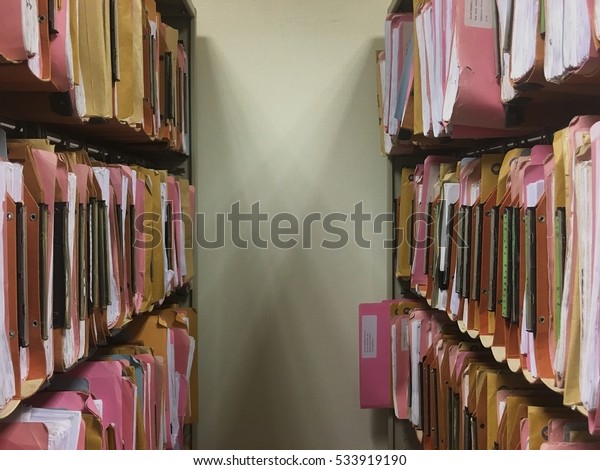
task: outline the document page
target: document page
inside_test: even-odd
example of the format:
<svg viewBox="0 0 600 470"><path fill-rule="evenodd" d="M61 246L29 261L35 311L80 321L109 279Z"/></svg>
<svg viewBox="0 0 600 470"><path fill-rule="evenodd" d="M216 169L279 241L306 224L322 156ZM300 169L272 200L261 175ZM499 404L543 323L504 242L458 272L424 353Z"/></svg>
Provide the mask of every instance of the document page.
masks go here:
<svg viewBox="0 0 600 470"><path fill-rule="evenodd" d="M536 57L536 50L538 34L539 10L539 0L532 0L530 1L517 1L513 2L513 14L512 37L511 55L510 78L514 81L518 81L522 79L532 70L535 65Z"/></svg>
<svg viewBox="0 0 600 470"><path fill-rule="evenodd" d="M564 20L564 4L567 3L563 0L545 0L545 19L546 25L545 40L544 63L544 72L546 80L552 82L558 82L563 75L565 70L563 63Z"/></svg>
<svg viewBox="0 0 600 470"><path fill-rule="evenodd" d="M117 285L115 279L112 252L112 244L114 241L111 235L111 230L110 217L108 217L108 222L106 227L107 251L104 255L108 257L109 285L109 297L110 301L107 310L108 325L111 329L116 323L120 314L120 308L119 295L117 291ZM109 168L99 167L94 167L93 170L101 190L102 198L106 203L108 213L113 202L111 195Z"/></svg>
<svg viewBox="0 0 600 470"><path fill-rule="evenodd" d="M577 162L575 166L575 180L574 185L576 193L577 226L578 236L577 244L578 248L578 262L581 288L580 303L581 327L580 376L580 387L582 403L587 410L594 410L598 403L597 387L599 375L598 351L594 350L596 330L595 331L596 314L591 311L592 285L593 268L592 261L593 239L588 235L593 232L592 191L592 162L588 160L583 162Z"/></svg>
<svg viewBox="0 0 600 470"><path fill-rule="evenodd" d="M20 0L21 6L21 16L24 48L28 56L33 57L40 57L40 38L39 25L38 2L35 0Z"/></svg>
<svg viewBox="0 0 600 470"><path fill-rule="evenodd" d="M501 67L501 100L506 103L514 99L517 94L510 79L511 55L510 33L512 29L512 15L511 13L513 0L496 0L498 15L499 39L499 48Z"/></svg>
<svg viewBox="0 0 600 470"><path fill-rule="evenodd" d="M420 360L420 340L421 320L414 320L410 322L410 346L411 368L411 422L416 426L420 426L421 422L420 408L419 404L421 398L419 366Z"/></svg>

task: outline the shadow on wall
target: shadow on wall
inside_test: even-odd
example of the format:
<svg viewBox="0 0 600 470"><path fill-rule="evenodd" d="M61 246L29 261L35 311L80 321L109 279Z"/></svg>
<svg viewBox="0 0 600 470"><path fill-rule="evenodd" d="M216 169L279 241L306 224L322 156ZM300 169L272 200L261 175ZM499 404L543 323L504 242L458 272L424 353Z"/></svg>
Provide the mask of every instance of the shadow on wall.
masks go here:
<svg viewBox="0 0 600 470"><path fill-rule="evenodd" d="M199 305L201 332L199 344L201 407L197 447L216 449L330 449L364 447L364 430L353 431L350 424L369 414L371 442L375 448L386 448L388 444L388 410L358 410L358 349L356 311L347 311L348 299L341 299L330 279L332 273L321 270L323 257L341 261L347 249L335 252L295 249L273 253L229 249L216 252L198 251L200 272L197 277L196 296ZM209 189L252 179L252 175L241 175L236 165L236 129L258 124L244 122L250 115L243 112L236 116L226 116L223 109L235 109L236 94L241 92L237 83L230 83L233 73L220 73L228 64L216 59L216 48L211 39L197 38L195 45L196 70L203 69L197 76L195 105L210 110L210 116L203 115L194 125L203 127L196 139L200 184L205 181ZM334 97L327 100L330 109L317 110L314 121L306 126L322 126L340 146L331 149L332 161L323 162L324 171L333 174L336 165L343 165L348 170L347 152L365 142L357 142L353 130L365 123L364 109L369 106L375 111L367 120L373 122L373 155L379 150L377 127L375 73L375 50L383 47L382 39L366 41L352 58L343 78L353 84L352 93L342 93L333 88ZM307 205L317 206L329 197L327 188L316 184L306 190ZM207 139L219 142L219 155L206 161L201 156ZM234 282L244 277L238 271L249 263L253 266L245 282ZM305 311L307 297L313 305L323 305L321 311ZM244 187L227 192L244 201ZM338 123L319 120L320 116L340 116ZM243 143L249 149L260 149L260 143L249 141ZM229 309L234 301L224 296L240 299L239 308ZM274 179L271 191L283 190ZM355 306L365 293L357 291ZM357 256L369 257L370 253L364 251ZM233 201L222 201L223 208ZM213 220L212 214L207 213L207 221ZM203 211L203 200L197 206ZM265 285L258 290L251 286Z"/></svg>

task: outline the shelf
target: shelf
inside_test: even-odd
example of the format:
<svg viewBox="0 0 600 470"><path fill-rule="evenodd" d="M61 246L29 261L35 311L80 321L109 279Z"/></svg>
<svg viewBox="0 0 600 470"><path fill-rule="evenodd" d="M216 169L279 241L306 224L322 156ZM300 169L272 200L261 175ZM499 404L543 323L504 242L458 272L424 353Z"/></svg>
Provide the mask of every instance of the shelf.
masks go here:
<svg viewBox="0 0 600 470"><path fill-rule="evenodd" d="M41 125L21 122L5 119L0 122L0 127L6 131L8 139L29 138L47 138L60 149L87 149L88 153L95 159L109 163L137 164L142 166L159 170L168 170L174 174L178 174L178 168L189 160L189 155L170 149L167 142L159 141L143 141L126 143L116 142L113 135L111 140L102 137L109 128L103 129L92 125L88 126L83 125L71 127L54 124Z"/></svg>
<svg viewBox="0 0 600 470"><path fill-rule="evenodd" d="M133 125L108 116L132 116L131 111L120 113L116 108L110 112L105 109L99 110L91 106L89 112L91 119L82 121L77 115L74 94L80 96L72 89L64 92L66 84L57 85L40 80L22 64L6 64L0 66L3 78L0 94L0 120L28 126L43 126L43 130L62 138L66 136L85 148L89 145L108 150L104 152L110 157L117 155L116 162L142 161L144 166L153 166L157 169L175 169L184 165L191 152L191 138L190 134L192 114L189 102L192 82L190 78L193 61L191 48L195 35L195 10L192 0L159 0L155 3L165 22L178 31L174 38L170 28L160 43L144 45L144 108L142 121L140 108L136 110ZM182 55L177 40L184 46L186 56L185 64L177 62L177 69L173 64L173 74L166 74L168 68L161 61L169 57L178 59ZM115 78L113 69L113 88L112 93L114 104L119 101L119 88L124 94L129 88L122 84L120 88L115 85L120 78ZM84 77L100 71L89 66L85 70L82 66L79 88L83 90ZM149 110L147 103L152 95L164 108L159 116L156 106ZM166 90L170 85L173 90L173 102L169 102ZM152 76L146 67L155 66L156 80L151 80ZM145 48L154 46L155 62ZM102 90L104 102L108 99L107 89ZM184 96L187 101L184 106L178 106ZM111 67L118 56L113 57L111 48ZM191 173L191 167L188 163L187 174ZM59 68L57 76L62 76Z"/></svg>
<svg viewBox="0 0 600 470"><path fill-rule="evenodd" d="M11 420L10 415L21 410L23 406L34 403L30 400L40 392L58 390L71 372L76 374L85 373L90 362L98 360L101 355L110 348L122 344L141 344L140 340L132 339L136 329L136 323L152 323L152 315L163 315L162 310L167 311L177 307L193 311L192 286L188 277L177 276L168 281L170 293L165 292L157 285L148 285L149 272L156 268L160 252L153 246L152 260L142 251L137 256L147 257L142 272L138 271L140 267L133 255L134 249L100 251L100 243L107 249L108 238L113 237L112 247L117 239L136 245L129 237L133 235L135 241L140 239L134 232L141 230L133 225L141 219L130 218L126 215L136 216L135 208L130 211L136 187L127 182L128 187L125 199L121 199L117 188L120 177L124 191L127 173L125 168L116 168L123 176L107 170L98 169L99 173L83 166L88 164L88 155L91 161L90 166L100 166L97 162L143 167L154 170L168 170L169 182L164 181L166 175L137 168L139 174L146 174L145 179L138 179L137 187L146 203L151 194L153 205L144 212L159 211L162 203L164 217L161 240L161 251L168 254L171 249L171 257L185 255L189 276L193 276L193 249L178 245L181 240L173 236L176 224L174 208L179 203L184 214L194 205L188 200L184 205L183 190L188 184L173 184L172 175L181 176L191 184L192 161L190 157L192 146L190 131L193 114L190 104L193 82L193 68L194 58L191 51L196 37L195 26L196 11L193 0L156 0L157 16L151 1L148 5L148 15L143 9L131 7L131 12L121 15L112 9L110 17L100 10L88 11L86 27L97 26L98 35L83 40L81 35L65 36L68 31L61 28L68 24L69 9L56 6L54 26L59 30L50 30L50 38L42 39L37 52L43 59L41 71L34 70L31 60L27 62L34 54L28 50L26 55L0 65L2 79L0 95L0 134L6 133L7 139L43 139L54 146L53 152L60 153L80 151L76 165L69 161L68 180L65 173L66 157L59 164L61 175L53 182L52 191L46 192L48 185L38 191L46 196L45 202L51 205L55 183L57 192L53 202L62 203L66 209L65 214L71 214L68 226L56 224L54 234L42 232L42 221L47 219L39 217L40 240L48 241L40 245L39 250L48 249L53 245L50 237L54 237L54 247L59 239L68 238L74 241L70 248L74 254L86 249L90 257L77 256L81 266L70 255L62 266L46 273L57 280L53 293L66 291L57 277L57 269L64 269L67 274L71 268L76 269L85 266L87 270L85 281L79 283L65 275L65 281L84 286L86 296L95 286L94 279L103 278L99 282L111 280L122 292L110 290L110 295L128 295L131 302L118 301L118 309L109 298L94 298L95 303L105 305L103 310L97 305L93 308L81 299L82 305L71 304L63 306L65 316L56 321L56 310L32 307L30 315L40 315L31 319L18 317L16 305L9 317L11 329L9 334L10 360L14 364L15 378L15 396L5 408L0 411L0 424ZM19 258L21 263L36 258L27 253L27 249L38 245L37 239L32 239L30 233L37 234L35 230L24 229L26 220L37 221L35 210L39 208L41 215L44 204L33 195L41 184L29 186L30 175L35 173L37 180L48 183L49 179L43 176L50 164L29 170L25 169L23 180L19 184L23 185L22 201L17 204L17 212L21 209L18 204L22 204L23 219L14 217L14 213L9 213L9 220L17 220L12 227L21 225L20 231L14 227L11 232L7 227L9 249L19 248L26 242L25 255L18 249L14 259ZM108 264L101 261L110 259L121 267L130 262L128 274L133 274L136 280L141 273L147 285L136 292L133 280L121 278L122 272L107 271ZM85 60L76 59L75 66L62 57L66 49L57 43L67 41L67 50L76 49L74 44L91 46L77 49L87 51ZM10 276L11 287L28 285L38 278L35 269L24 277ZM20 348L30 348L32 365L27 372L21 369L24 363ZM131 33L116 34L122 21L134 20ZM92 252L97 249L98 271L93 273L95 277L91 279ZM40 16L39 28L41 36L48 35L48 21L44 22L44 16ZM85 343L78 343L71 339L77 336L63 333L72 327L74 331L79 330L79 337ZM109 216L115 206L123 208L123 218ZM196 336L196 319L187 326L189 335ZM194 403L197 394L195 390L197 379L193 379L190 397ZM17 334L27 331L36 333L28 341ZM72 231L71 220L75 220L75 230L79 235L66 237L67 231ZM71 354L63 356L61 342L71 348ZM186 221L180 232L189 234L192 227ZM118 314L117 319L107 320L108 313L112 309ZM86 207L88 199L96 210L97 218ZM84 101L79 93L84 93L84 81L92 100L86 95ZM38 333L40 325L48 328L48 334ZM7 261L10 270L14 264L16 269L19 261ZM107 60L95 60L94 58L105 53ZM77 115L93 116L84 122ZM6 142L0 157L6 159ZM66 314L73 320L73 325L67 325ZM41 304L43 290L35 301ZM165 271L177 269L173 266L164 266ZM171 187L179 194L171 198ZM99 224L97 233L92 230L93 224ZM143 297L139 303L132 303L136 297ZM161 226L153 222L153 226L160 232ZM86 103L85 110L74 108ZM74 182L73 173L77 179L77 186L73 189ZM78 286L76 297L83 295ZM140 410L136 410L136 419L141 417ZM23 375L30 380L18 381ZM155 354L163 356L166 364L167 354ZM57 225L64 231L59 233L56 229ZM94 79L91 86L85 81ZM100 74L104 80L95 80ZM106 282L103 290L109 292ZM51 370L48 364L54 362L54 366ZM63 214L56 212L54 219ZM110 116L120 116L121 121ZM63 201L68 192L68 202ZM39 271L48 270L47 265ZM129 119L134 124L129 124L125 119ZM35 204L26 198L35 199ZM29 294L36 290L30 287ZM192 423L186 416L186 423ZM106 186L111 186L106 194ZM172 230L166 231L169 224ZM32 17L36 24L38 18ZM78 62L81 70L76 69ZM137 92L133 97L132 89ZM98 26L104 20L104 26ZM81 38L78 44L75 38ZM107 86L98 86L99 82ZM106 265L101 271L100 265ZM174 428L171 423L171 435ZM109 329L109 324L116 327ZM33 212L25 212L33 208ZM52 340L55 345L52 350ZM44 370L44 360L47 365ZM108 86L110 81L112 90Z"/></svg>
<svg viewBox="0 0 600 470"><path fill-rule="evenodd" d="M587 138L593 124L571 128L574 116L596 116L600 105L598 90L585 70L559 69L556 76L533 75L537 63L557 52L547 43L537 48L520 79L511 80L510 57L514 60L521 43L539 45L539 32L517 27L525 12L501 11L502 20L491 18L485 36L478 25L469 25L460 32L463 46L459 54L461 64L447 87L430 87L446 77L425 67L423 50L436 50L447 71L456 65L451 53L430 31L428 21L446 12L423 1L390 0L385 32L385 51L378 51L376 63L380 134L394 143L390 157L392 172L392 210L396 213L395 238L398 245L391 258L393 271L403 274L404 278L391 277L392 298L419 296L436 310L434 317L446 326L446 315L452 322L447 346L463 341L482 351L482 368L498 369L515 381L506 388L537 390L533 393L550 397L550 406L580 421L589 415L580 402L590 409L589 433L599 432L593 421L594 402L584 384L586 358L583 347L593 347L593 342L582 339L580 358L577 322L555 323L563 311L560 301L570 287L563 283L567 271L578 279L585 274L566 270L573 252L570 219L578 214L568 206L580 194L572 188L587 181L587 176L576 179L571 169L592 158L597 135ZM503 35L510 35L512 25L521 41L504 50L506 60L498 62L498 34L492 34L495 27ZM437 408L438 398L432 385L422 380L422 403ZM449 360L434 349L427 352L427 361L440 361L435 367L442 370L442 360ZM478 388L458 393L482 401ZM485 395L477 412L486 420ZM426 423L427 435L435 427L439 435L438 422ZM483 378L476 377L475 387L489 387ZM460 8L452 21L464 26ZM423 164L417 173L403 169L416 165ZM416 290L405 288L407 274ZM587 248L585 234L576 241ZM543 18L544 10L540 7L533 16ZM456 141L450 137L474 137L470 140ZM554 140L556 131L570 130ZM488 404L496 401L487 389ZM382 115L383 103L387 104L387 116ZM479 141L476 136L494 137ZM451 136L437 139L432 134ZM570 359L564 365L563 352ZM444 414L446 402L438 411ZM565 328L572 333L565 339Z"/></svg>

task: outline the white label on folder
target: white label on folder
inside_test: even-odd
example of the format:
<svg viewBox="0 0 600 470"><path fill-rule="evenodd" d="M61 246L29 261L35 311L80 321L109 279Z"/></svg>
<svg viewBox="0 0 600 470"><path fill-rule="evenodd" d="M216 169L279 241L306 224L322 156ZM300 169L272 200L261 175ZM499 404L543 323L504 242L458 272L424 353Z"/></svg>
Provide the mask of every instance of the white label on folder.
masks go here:
<svg viewBox="0 0 600 470"><path fill-rule="evenodd" d="M362 317L362 359L372 359L377 358L377 315L366 315Z"/></svg>
<svg viewBox="0 0 600 470"><path fill-rule="evenodd" d="M401 351L408 351L409 345L409 331L408 327L409 319L407 318L402 318L401 321Z"/></svg>
<svg viewBox="0 0 600 470"><path fill-rule="evenodd" d="M493 27L494 14L493 11L493 4L492 0L465 0L465 25L471 27L475 27L489 29Z"/></svg>

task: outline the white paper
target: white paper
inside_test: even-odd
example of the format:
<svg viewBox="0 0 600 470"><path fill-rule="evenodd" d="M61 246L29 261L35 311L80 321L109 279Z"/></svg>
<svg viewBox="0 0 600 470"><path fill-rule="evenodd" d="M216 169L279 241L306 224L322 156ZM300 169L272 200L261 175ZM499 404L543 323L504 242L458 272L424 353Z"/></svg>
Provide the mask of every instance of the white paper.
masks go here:
<svg viewBox="0 0 600 470"><path fill-rule="evenodd" d="M66 29L59 34L64 34L66 38L65 43L66 73L67 79L68 77L70 87L74 87L74 81L75 73L74 69L73 48L72 41L70 40L71 36L70 15L74 14L73 13L70 8L66 8Z"/></svg>
<svg viewBox="0 0 600 470"><path fill-rule="evenodd" d="M392 396L394 409L397 413L398 408L397 397L396 391L398 386L397 383L397 325L392 323L391 330L391 356L392 364L391 368L392 376Z"/></svg>
<svg viewBox="0 0 600 470"><path fill-rule="evenodd" d="M196 346L196 342L194 337L190 336L190 346L188 354L188 359L186 373L186 379L189 384L192 370L194 354Z"/></svg>
<svg viewBox="0 0 600 470"><path fill-rule="evenodd" d="M382 98L384 107L383 113L382 124L384 127L383 137L384 139L384 153L387 155L392 151L393 145L391 137L388 131L388 123L386 120L389 114L389 90L386 90ZM384 91L389 84L389 79L386 79L386 72L388 61L384 58L379 61L380 74L381 82L381 89Z"/></svg>
<svg viewBox="0 0 600 470"><path fill-rule="evenodd" d="M592 191L592 161L577 163L575 169L575 179L574 183L577 217L577 230L578 264L581 290L580 297L581 330L580 337L581 346L580 363L580 373L579 378L582 403L586 410L595 410L598 403L599 362L596 348L596 337L597 308L593 311L591 302L592 296L592 289L593 265L592 261L593 249L593 240L590 236L593 232Z"/></svg>
<svg viewBox="0 0 600 470"><path fill-rule="evenodd" d="M29 356L29 348L20 348L20 362L21 382L25 381L29 374L29 365L30 361Z"/></svg>
<svg viewBox="0 0 600 470"><path fill-rule="evenodd" d="M410 324L411 335L410 347L411 367L411 404L412 402L410 417L411 422L416 426L420 426L421 424L420 408L419 404L421 399L421 394L419 376L420 348L420 332L421 326L420 321L412 321Z"/></svg>
<svg viewBox="0 0 600 470"><path fill-rule="evenodd" d="M519 80L523 78L532 70L535 65L538 36L539 8L539 0L530 0L528 1L519 1L513 2L513 23L511 53L511 59L510 76L512 80Z"/></svg>
<svg viewBox="0 0 600 470"><path fill-rule="evenodd" d="M579 69L590 58L590 54L592 41L592 25L590 20L594 14L588 10L588 4L587 0L569 0L564 2L563 61L563 65L566 70L573 69Z"/></svg>
<svg viewBox="0 0 600 470"><path fill-rule="evenodd" d="M434 5L423 9L421 15L423 18L423 28L424 42L419 41L419 49L424 48L426 53L426 73L428 77L429 94L428 92L431 117L430 117L433 136L438 137L442 132L442 128L441 124L442 118L442 106L443 96L440 92L441 88L441 44L439 44L440 37L436 43L435 9Z"/></svg>
<svg viewBox="0 0 600 470"><path fill-rule="evenodd" d="M525 203L526 207L531 208L535 208L539 203L541 199L545 192L545 184L544 180L540 180L535 182L531 183L526 186L526 198Z"/></svg>
<svg viewBox="0 0 600 470"><path fill-rule="evenodd" d="M120 300L116 281L114 271L112 252L113 237L111 235L111 228L110 217L107 217L107 231L106 235L107 239L108 270L109 274L109 296L110 302L107 308L107 319L109 328L113 328L118 320L120 315ZM93 170L101 190L102 200L106 201L107 215L110 211L110 208L113 203L110 191L110 176L109 169L104 167L94 167Z"/></svg>
<svg viewBox="0 0 600 470"><path fill-rule="evenodd" d="M472 183L469 193L469 200L468 204L469 206L473 206L476 202L477 200L480 196L480 184L478 183L474 183L473 185Z"/></svg>
<svg viewBox="0 0 600 470"><path fill-rule="evenodd" d="M179 247L182 248L177 250L178 264L179 270L182 276L181 283L183 283L183 277L187 275L187 268L185 256L185 229L184 216L181 203L181 194L179 182L176 181L176 186L179 196L178 204L176 208L176 223L179 229Z"/></svg>
<svg viewBox="0 0 600 470"><path fill-rule="evenodd" d="M400 335L401 339L401 343L400 345L401 351L408 351L409 349L409 319L407 318L402 318L401 321L401 331Z"/></svg>
<svg viewBox="0 0 600 470"><path fill-rule="evenodd" d="M443 115L443 120L446 125L450 127L451 123L452 117L458 94L460 71L460 66L458 58L458 49L456 31L453 37L451 49L450 60L447 79L444 96Z"/></svg>
<svg viewBox="0 0 600 470"><path fill-rule="evenodd" d="M391 18L387 18L385 24L385 58L382 65L385 69L382 75L382 80L384 83L383 90L383 125L385 130L387 130L389 125L390 108L391 86L391 71L392 61L391 59L393 54L392 49L393 45L392 22ZM385 135L389 135L387 131ZM390 143L391 145L391 138Z"/></svg>
<svg viewBox="0 0 600 470"><path fill-rule="evenodd" d="M451 57L452 40L454 33L455 26L454 9L454 0L446 0L444 3L445 10L443 11L442 18L444 22L443 30L445 34L443 44L443 48L444 64L442 72L443 82L443 90L447 89L446 88Z"/></svg>
<svg viewBox="0 0 600 470"><path fill-rule="evenodd" d="M528 348L529 368L530 372L535 378L539 378L539 373L537 367L537 360L535 350L534 333L530 332L527 332Z"/></svg>
<svg viewBox="0 0 600 470"><path fill-rule="evenodd" d="M174 332L170 329L169 329L167 353L167 369L169 384L169 397L168 395L170 414L170 421L171 439L174 444L179 431L178 409L179 399L179 374L176 372L175 363Z"/></svg>
<svg viewBox="0 0 600 470"><path fill-rule="evenodd" d="M25 408L18 412L12 415L7 419L11 422L20 422L43 423L49 430L48 450L77 450L77 446L81 426L82 416L81 412L77 411L70 411L57 409L29 408Z"/></svg>
<svg viewBox="0 0 600 470"><path fill-rule="evenodd" d="M429 85L427 69L428 64L427 60L428 60L425 47L418 47L420 65L421 85L422 113L422 122L424 135L429 135L431 128L431 117L429 95ZM418 15L415 20L415 24L418 44L425 44L425 28L423 15Z"/></svg>
<svg viewBox="0 0 600 470"><path fill-rule="evenodd" d="M82 118L87 115L87 107L85 91L84 87L83 80L80 80L80 83L74 86L73 94L74 94L75 107L76 113L79 118Z"/></svg>
<svg viewBox="0 0 600 470"><path fill-rule="evenodd" d="M517 94L510 79L511 53L503 51L503 46L506 40L507 30L511 20L509 14L510 12L509 5L513 0L496 0L496 3L498 12L499 42L501 50L501 93L502 101L506 103L514 99Z"/></svg>
<svg viewBox="0 0 600 470"><path fill-rule="evenodd" d="M521 355L527 355L528 351L528 340L527 336L526 323L525 321L521 321L519 350ZM526 294L523 294L523 305L522 318L525 319L529 314L529 310L527 301Z"/></svg>
<svg viewBox="0 0 600 470"><path fill-rule="evenodd" d="M463 401L463 407L467 407L467 405L469 397L469 375L467 370L463 375L462 382L463 391L462 395Z"/></svg>
<svg viewBox="0 0 600 470"><path fill-rule="evenodd" d="M559 337L557 343L555 356L553 366L557 376L564 379L566 370L566 360L568 345L568 338L567 331L570 320L570 315L571 291L570 287L572 283L573 272L573 268L571 260L575 252L573 242L574 237L572 236L574 224L572 218L568 219L569 229L567 239L565 261L566 259L562 294L560 307L561 311Z"/></svg>
<svg viewBox="0 0 600 470"><path fill-rule="evenodd" d="M460 297L459 293L457 293L455 288L451 289L450 313L453 318L457 318L460 312ZM456 267L455 269L454 278L456 282L458 272Z"/></svg>
<svg viewBox="0 0 600 470"><path fill-rule="evenodd" d="M125 254L126 244L125 235L124 231L126 226L126 217L128 208L127 205L128 200L127 196L129 187L129 179L124 175L122 175L121 186L121 199L122 203L121 208L121 213L117 215L121 217L121 227L123 227L123 234L121 252Z"/></svg>
<svg viewBox="0 0 600 470"><path fill-rule="evenodd" d="M71 264L68 268L71 275L78 273L73 270L75 257L75 236L76 230L75 225L77 186L77 181L75 173L69 173L68 178L68 258ZM82 356L75 348L75 328L63 329L63 340L62 344L63 354L63 366L67 369L77 362L78 358ZM73 312L71 312L71 305L70 298L66 298L66 303L67 313L73 318ZM71 295L75 294L73 291Z"/></svg>
<svg viewBox="0 0 600 470"><path fill-rule="evenodd" d="M147 416L147 411L150 407L151 384L153 384L152 373L152 369L151 364L146 364L142 363L144 370L144 376L145 374L144 383L143 408L143 423L145 428L147 429L149 416ZM152 409L154 409L154 404L152 404Z"/></svg>
<svg viewBox="0 0 600 470"><path fill-rule="evenodd" d="M448 290L439 290L438 297L438 302L436 308L440 310L446 310L447 301L448 295Z"/></svg>
<svg viewBox="0 0 600 470"><path fill-rule="evenodd" d="M29 57L40 57L40 34L38 8L38 3L34 0L20 0L21 6L21 16L24 47Z"/></svg>
<svg viewBox="0 0 600 470"><path fill-rule="evenodd" d="M563 42L565 31L565 6L566 2L563 0L545 0L545 19L546 25L544 59L544 73L546 80L553 82L558 82L564 73L565 69L563 63Z"/></svg>
<svg viewBox="0 0 600 470"><path fill-rule="evenodd" d="M472 195L467 183L468 177L475 171L475 167L471 164L478 159L470 157L467 157L460 160L461 173L460 203L462 205L472 206L475 201L471 201ZM475 189L475 191L478 197L478 189Z"/></svg>

